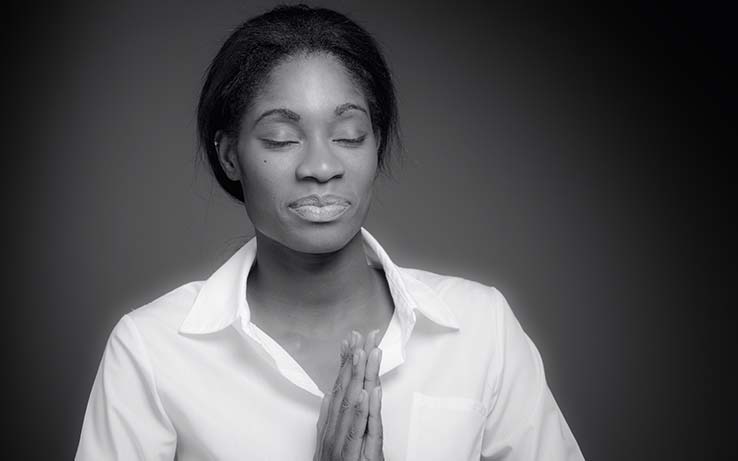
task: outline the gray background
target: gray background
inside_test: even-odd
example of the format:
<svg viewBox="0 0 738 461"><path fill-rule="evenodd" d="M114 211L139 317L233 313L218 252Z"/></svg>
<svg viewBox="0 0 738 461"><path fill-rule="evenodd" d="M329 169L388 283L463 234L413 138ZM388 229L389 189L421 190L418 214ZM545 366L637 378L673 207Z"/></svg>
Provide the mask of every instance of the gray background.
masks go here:
<svg viewBox="0 0 738 461"><path fill-rule="evenodd" d="M726 119L735 113L727 104L728 22L726 13L707 6L700 10L597 7L563 9L464 2L375 1L315 2L340 10L364 25L381 42L396 79L406 156L394 165L394 178L381 181L367 226L398 264L467 277L500 288L543 355L548 381L586 457L595 460L650 459L716 459L734 451L735 442L722 436L738 428L728 409L736 400L721 366L735 367L725 348L722 314L734 306L722 300L721 258L728 243L718 220L730 215L726 153L735 154ZM70 459L75 451L88 394L108 335L116 321L125 313L190 280L205 278L253 233L244 210L221 192L195 154L195 107L203 73L229 31L241 21L272 6L273 2L115 2L66 5L17 3L4 20L6 114L3 195L8 237L5 297L11 359L9 432L26 459Z"/></svg>

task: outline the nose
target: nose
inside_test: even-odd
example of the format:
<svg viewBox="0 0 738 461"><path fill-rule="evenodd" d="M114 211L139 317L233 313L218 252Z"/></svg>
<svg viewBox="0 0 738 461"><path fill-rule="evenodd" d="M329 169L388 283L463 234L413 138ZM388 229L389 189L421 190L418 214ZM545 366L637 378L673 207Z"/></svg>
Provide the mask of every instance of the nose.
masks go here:
<svg viewBox="0 0 738 461"><path fill-rule="evenodd" d="M342 177L345 173L344 166L341 160L332 150L330 145L320 141L316 141L307 143L303 156L296 170L296 175L298 180L311 179L321 183L327 182L333 179Z"/></svg>

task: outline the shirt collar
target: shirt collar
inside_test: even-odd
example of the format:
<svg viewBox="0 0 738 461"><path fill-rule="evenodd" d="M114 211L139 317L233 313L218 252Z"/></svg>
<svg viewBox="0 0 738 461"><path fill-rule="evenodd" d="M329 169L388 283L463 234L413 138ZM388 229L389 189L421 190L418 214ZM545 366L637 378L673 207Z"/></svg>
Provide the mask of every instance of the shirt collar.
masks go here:
<svg viewBox="0 0 738 461"><path fill-rule="evenodd" d="M187 316L179 329L180 334L207 334L216 332L229 326L240 317L247 324L250 318L250 312L246 298L246 280L256 257L256 236L243 246L204 282ZM391 293L402 332L402 343L406 343L416 321L415 309L419 311L427 318L437 324L458 331L459 326L454 314L439 295L429 286L411 275L408 270L395 265L378 242L363 226L361 229L367 262L373 265L378 264L383 268Z"/></svg>

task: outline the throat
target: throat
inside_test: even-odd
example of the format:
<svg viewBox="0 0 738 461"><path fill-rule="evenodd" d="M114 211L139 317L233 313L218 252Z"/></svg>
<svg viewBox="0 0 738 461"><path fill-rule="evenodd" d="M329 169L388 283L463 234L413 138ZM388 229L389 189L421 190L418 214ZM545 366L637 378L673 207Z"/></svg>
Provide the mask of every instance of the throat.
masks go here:
<svg viewBox="0 0 738 461"><path fill-rule="evenodd" d="M247 290L247 300L251 313L251 320L259 326L263 326L298 349L307 344L314 346L327 338L344 335L352 330L363 331L370 325L381 323L383 318L391 318L394 308L384 274L381 269L367 266L369 281L352 289L348 283L342 284L343 290L335 289L332 297L327 297L325 293L313 293L308 290L290 297L289 290L278 292L265 292L250 289L251 277Z"/></svg>
<svg viewBox="0 0 738 461"><path fill-rule="evenodd" d="M387 286L384 272L367 264L362 235L359 231L341 250L324 254L311 254L297 252L257 233L257 255L247 279L247 299L254 323L268 325L286 338L290 334L316 339L334 335L336 331L349 331L364 322L376 319L378 306L386 303Z"/></svg>

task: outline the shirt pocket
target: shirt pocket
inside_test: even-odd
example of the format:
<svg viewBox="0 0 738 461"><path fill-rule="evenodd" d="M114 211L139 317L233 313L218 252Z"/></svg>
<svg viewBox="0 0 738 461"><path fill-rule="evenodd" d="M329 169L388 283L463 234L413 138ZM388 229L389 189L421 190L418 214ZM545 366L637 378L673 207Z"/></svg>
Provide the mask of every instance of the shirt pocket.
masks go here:
<svg viewBox="0 0 738 461"><path fill-rule="evenodd" d="M479 461L480 457L484 424L486 411L481 403L472 399L457 397L437 397L414 392L411 410L407 454L407 461L460 460L472 460Z"/></svg>

